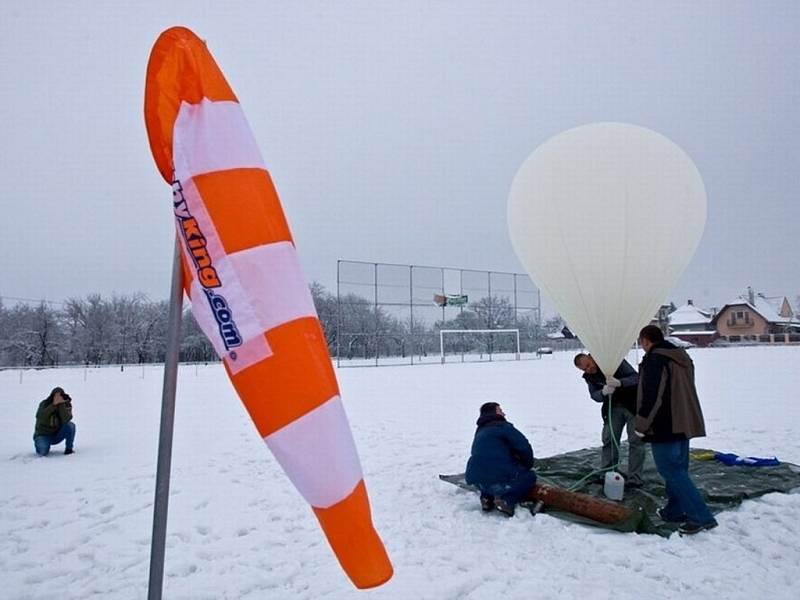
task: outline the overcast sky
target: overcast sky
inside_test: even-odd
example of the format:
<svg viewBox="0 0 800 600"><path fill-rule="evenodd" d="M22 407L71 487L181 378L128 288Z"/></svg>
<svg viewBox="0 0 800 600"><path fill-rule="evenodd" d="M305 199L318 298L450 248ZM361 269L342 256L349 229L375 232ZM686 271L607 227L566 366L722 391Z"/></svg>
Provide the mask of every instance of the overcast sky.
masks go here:
<svg viewBox="0 0 800 600"><path fill-rule="evenodd" d="M282 200L307 276L335 292L337 258L523 272L511 248L506 223L506 204L511 182L522 161L540 144L560 131L595 121L624 121L648 127L667 135L693 158L704 180L709 198L708 225L696 256L669 298L679 304L692 297L698 305L720 306L747 287L793 300L800 291L798 204L800 181L800 3L796 2L287 2L37 2L4 0L0 6L0 178L3 215L0 221L0 296L58 300L98 292L103 294L143 292L153 299L167 298L174 233L170 190L158 174L148 148L142 114L144 75L150 49L162 29L183 24L204 38L241 101ZM670 207L664 205L662 235L681 237L669 224Z"/></svg>

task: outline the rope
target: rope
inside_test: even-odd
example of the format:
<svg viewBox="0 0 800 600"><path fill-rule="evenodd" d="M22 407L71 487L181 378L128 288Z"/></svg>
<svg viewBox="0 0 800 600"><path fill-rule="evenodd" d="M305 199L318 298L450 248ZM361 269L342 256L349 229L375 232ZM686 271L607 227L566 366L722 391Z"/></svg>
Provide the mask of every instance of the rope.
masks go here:
<svg viewBox="0 0 800 600"><path fill-rule="evenodd" d="M568 491L576 491L580 489L584 486L586 481L601 473L618 470L621 457L621 450L619 441L616 436L614 430L612 416L613 393L609 395L608 404L607 425L613 446L616 450L616 461L610 466L593 470L568 488Z"/></svg>

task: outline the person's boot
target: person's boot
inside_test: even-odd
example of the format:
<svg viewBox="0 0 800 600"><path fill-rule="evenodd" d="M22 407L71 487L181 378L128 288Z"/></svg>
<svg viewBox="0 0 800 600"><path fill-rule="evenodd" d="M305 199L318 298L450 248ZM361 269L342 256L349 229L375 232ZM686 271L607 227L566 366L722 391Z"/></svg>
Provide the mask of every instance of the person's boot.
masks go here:
<svg viewBox="0 0 800 600"><path fill-rule="evenodd" d="M706 524L699 524L687 521L680 526L678 530L681 536L688 535L693 535L705 530L709 530L714 528L718 525L717 520L713 519Z"/></svg>
<svg viewBox="0 0 800 600"><path fill-rule="evenodd" d="M532 516L536 516L544 507L544 503L542 500L538 500L529 509Z"/></svg>
<svg viewBox="0 0 800 600"><path fill-rule="evenodd" d="M72 448L68 448L64 450L64 455L69 455L74 453L74 451Z"/></svg>
<svg viewBox="0 0 800 600"><path fill-rule="evenodd" d="M678 523L682 523L686 521L686 514L674 515L670 515L663 506L662 508L657 508L656 512L658 516L661 520L665 522Z"/></svg>
<svg viewBox="0 0 800 600"><path fill-rule="evenodd" d="M495 502L493 496L483 496L483 494L480 498L481 507L482 511L487 512L492 511L495 507Z"/></svg>
<svg viewBox="0 0 800 600"><path fill-rule="evenodd" d="M515 512L515 507L499 497L495 499L495 508L504 515L508 517L513 517Z"/></svg>

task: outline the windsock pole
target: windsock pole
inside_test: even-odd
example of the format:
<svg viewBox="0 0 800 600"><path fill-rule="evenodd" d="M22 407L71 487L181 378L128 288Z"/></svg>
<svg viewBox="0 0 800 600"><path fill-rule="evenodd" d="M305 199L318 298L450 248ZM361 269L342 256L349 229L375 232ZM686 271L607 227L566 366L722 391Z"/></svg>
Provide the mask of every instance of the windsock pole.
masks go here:
<svg viewBox="0 0 800 600"><path fill-rule="evenodd" d="M155 492L148 593L148 600L161 600L162 594L170 477L176 387L183 299L183 277L179 245L176 237L172 274L167 331L167 341L162 392L162 404Z"/></svg>

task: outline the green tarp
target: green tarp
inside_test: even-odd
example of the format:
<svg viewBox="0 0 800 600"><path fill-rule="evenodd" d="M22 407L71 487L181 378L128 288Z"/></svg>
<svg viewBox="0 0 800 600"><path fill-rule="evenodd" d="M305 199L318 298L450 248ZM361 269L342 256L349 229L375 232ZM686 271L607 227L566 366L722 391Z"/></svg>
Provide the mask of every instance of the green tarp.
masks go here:
<svg viewBox="0 0 800 600"><path fill-rule="evenodd" d="M758 497L771 492L789 492L800 489L800 467L790 463L764 467L740 466L728 466L713 458L714 451L696 448L691 450L690 473L714 514L739 505L745 499ZM678 528L678 524L662 522L656 514L656 509L666 503L663 481L658 475L649 450L643 472L644 487L626 490L622 503L634 509L632 516L624 522L608 525L567 513L545 509L546 514L571 521L622 531L657 534L667 537ZM592 472L599 460L600 448L589 448L536 460L535 468L542 482L603 498L602 483L580 482L583 478ZM439 475L442 480L467 489L473 489L464 482L463 474L451 475ZM623 445L621 465L627 465L626 445Z"/></svg>

